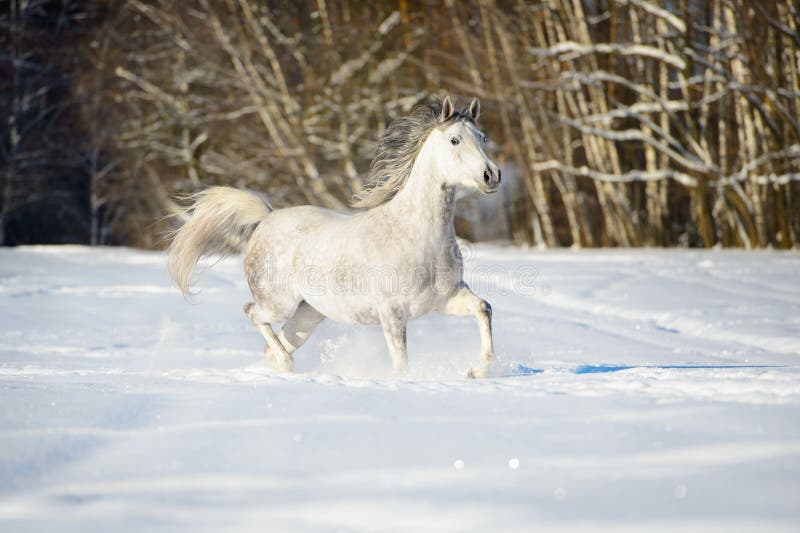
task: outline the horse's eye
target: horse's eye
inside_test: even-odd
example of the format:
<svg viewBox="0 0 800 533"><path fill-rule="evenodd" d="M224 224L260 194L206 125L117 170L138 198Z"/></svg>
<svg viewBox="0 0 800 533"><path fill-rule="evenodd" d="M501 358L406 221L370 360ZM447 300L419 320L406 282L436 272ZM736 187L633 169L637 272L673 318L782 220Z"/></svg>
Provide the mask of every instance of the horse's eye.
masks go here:
<svg viewBox="0 0 800 533"><path fill-rule="evenodd" d="M483 137L483 142L486 143L488 139L488 138L485 134Z"/></svg>
<svg viewBox="0 0 800 533"><path fill-rule="evenodd" d="M450 140L451 144L454 146L458 145L460 142L460 140L456 137L452 137Z"/></svg>

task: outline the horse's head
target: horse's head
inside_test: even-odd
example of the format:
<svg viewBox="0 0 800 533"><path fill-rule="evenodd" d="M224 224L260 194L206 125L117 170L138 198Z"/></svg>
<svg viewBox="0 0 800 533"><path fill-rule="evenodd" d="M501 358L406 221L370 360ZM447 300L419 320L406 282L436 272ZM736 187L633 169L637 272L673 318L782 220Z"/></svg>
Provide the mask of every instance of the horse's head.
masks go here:
<svg viewBox="0 0 800 533"><path fill-rule="evenodd" d="M486 154L486 136L478 127L477 123L480 112L480 104L477 98L473 99L470 105L462 111L456 111L449 96L443 101L437 127L433 129L428 140L433 146L438 174L446 185L456 187L468 192L478 190L487 194L497 192L501 179L500 167Z"/></svg>

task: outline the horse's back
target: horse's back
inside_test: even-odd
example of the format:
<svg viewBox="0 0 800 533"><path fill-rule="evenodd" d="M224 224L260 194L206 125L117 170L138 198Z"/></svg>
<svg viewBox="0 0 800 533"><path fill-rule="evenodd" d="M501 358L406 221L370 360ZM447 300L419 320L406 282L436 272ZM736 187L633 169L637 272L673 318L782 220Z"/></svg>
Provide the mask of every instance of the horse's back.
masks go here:
<svg viewBox="0 0 800 533"><path fill-rule="evenodd" d="M261 225L268 230L296 230L311 229L316 226L320 226L338 220L344 220L352 217L352 215L317 206L305 205L275 210L262 220Z"/></svg>

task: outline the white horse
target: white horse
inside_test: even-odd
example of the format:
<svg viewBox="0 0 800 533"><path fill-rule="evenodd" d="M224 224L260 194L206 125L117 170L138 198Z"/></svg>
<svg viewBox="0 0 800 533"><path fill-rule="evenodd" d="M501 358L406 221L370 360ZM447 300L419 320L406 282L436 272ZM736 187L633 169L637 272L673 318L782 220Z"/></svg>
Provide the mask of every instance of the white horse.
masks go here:
<svg viewBox="0 0 800 533"><path fill-rule="evenodd" d="M225 254L234 238L247 239L244 269L254 301L245 305L245 312L266 341L265 355L281 370L291 371L293 354L325 317L345 323L360 324L381 323L396 374L407 372L406 322L435 310L448 315L475 315L479 324L481 340L480 360L469 370L469 377L486 377L493 357L490 305L470 290L463 280L463 265L453 226L456 190L496 193L501 179L500 169L485 152L486 136L476 127L480 109L477 98L459 112L449 98L421 107L392 123L381 138L370 170L371 184L357 197L353 205L369 209L347 214L309 205L275 210L254 193L223 187L210 188L193 196L192 217L176 234L169 249L169 272L185 296L190 291L190 278L199 259L208 254ZM271 323L285 322L277 335Z"/></svg>

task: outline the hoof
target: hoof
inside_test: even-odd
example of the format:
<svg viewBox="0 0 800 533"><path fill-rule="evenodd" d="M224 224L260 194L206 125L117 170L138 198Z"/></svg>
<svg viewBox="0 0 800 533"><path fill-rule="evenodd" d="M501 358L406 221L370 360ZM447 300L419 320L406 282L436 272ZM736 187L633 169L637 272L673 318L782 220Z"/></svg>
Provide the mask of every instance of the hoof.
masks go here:
<svg viewBox="0 0 800 533"><path fill-rule="evenodd" d="M267 346L264 351L265 361L268 367L270 367L279 372L291 373L294 360L285 361L282 357L278 356Z"/></svg>
<svg viewBox="0 0 800 533"><path fill-rule="evenodd" d="M292 373L292 365L287 365L279 362L273 361L267 363L267 366L276 372L281 373Z"/></svg>
<svg viewBox="0 0 800 533"><path fill-rule="evenodd" d="M293 359L285 360L278 358L277 357L274 362L274 368L278 371L284 373L292 373Z"/></svg>
<svg viewBox="0 0 800 533"><path fill-rule="evenodd" d="M487 378L489 373L488 371L488 367L484 367L480 368L472 368L468 371L467 376L468 379L483 379Z"/></svg>
<svg viewBox="0 0 800 533"><path fill-rule="evenodd" d="M398 379L408 378L408 368L407 366L403 366L401 367L397 367L393 368L393 373L392 371L393 378Z"/></svg>

